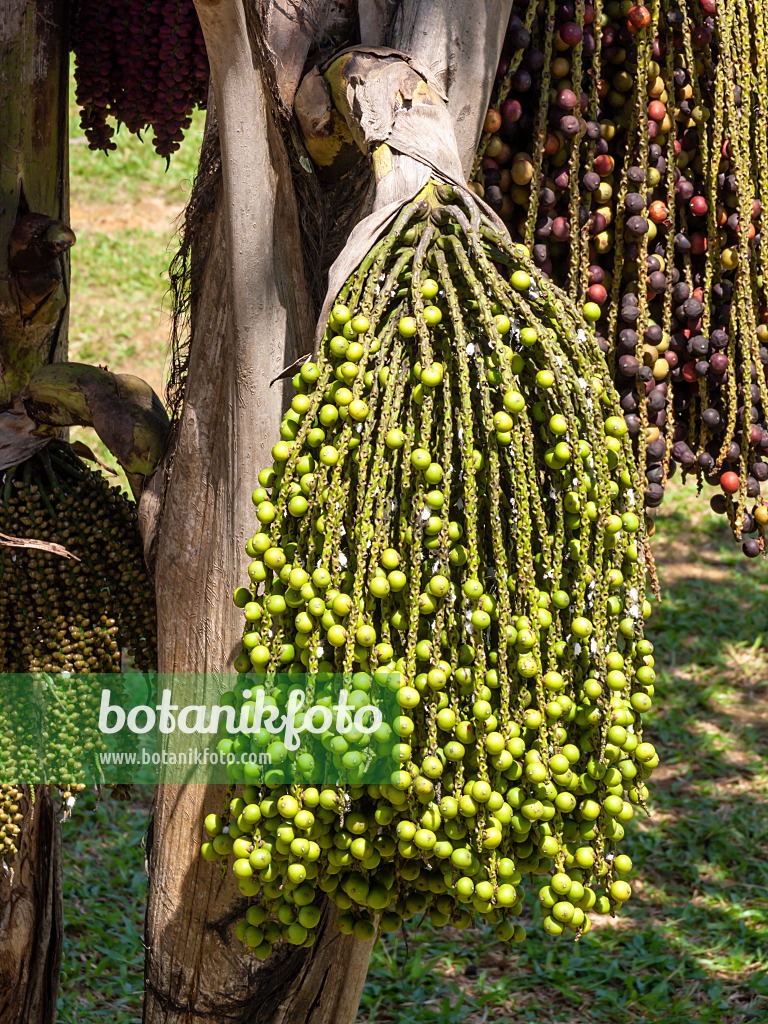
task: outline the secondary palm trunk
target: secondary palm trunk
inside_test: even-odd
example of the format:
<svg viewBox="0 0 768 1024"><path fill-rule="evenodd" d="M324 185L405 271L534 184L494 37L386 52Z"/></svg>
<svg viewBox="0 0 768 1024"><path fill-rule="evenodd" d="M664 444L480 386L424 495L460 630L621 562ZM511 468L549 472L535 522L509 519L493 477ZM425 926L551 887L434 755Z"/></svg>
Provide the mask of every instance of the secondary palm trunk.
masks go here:
<svg viewBox="0 0 768 1024"><path fill-rule="evenodd" d="M67 170L67 96L68 62L67 5L64 0L5 0L0 16L0 310L0 411L6 410L34 370L43 365L66 358L69 268L66 253L74 238L67 227L69 202ZM24 787L20 808L24 814L18 851L5 866L0 861L0 1024L53 1024L56 1013L62 946L62 890L61 831L48 787ZM13 436L0 433L0 443L14 444Z"/></svg>
<svg viewBox="0 0 768 1024"><path fill-rule="evenodd" d="M246 570L245 540L251 509L251 475L267 456L282 415L281 389L267 386L276 371L296 357L313 332L300 249L298 221L286 155L272 121L261 75L254 70L241 3L199 5L209 53L222 151L223 183L202 278L198 282L192 351L183 412L158 536L156 570L160 644L159 670L204 674L213 694L221 672L231 667L240 625L229 591ZM323 939L311 950L289 950L262 966L234 939L234 928L243 900L230 879L222 882L217 868L198 857L204 816L222 805L222 787L163 786L157 794L148 907L145 1022L291 1020L351 1020L356 1010L371 950L339 934L329 911Z"/></svg>

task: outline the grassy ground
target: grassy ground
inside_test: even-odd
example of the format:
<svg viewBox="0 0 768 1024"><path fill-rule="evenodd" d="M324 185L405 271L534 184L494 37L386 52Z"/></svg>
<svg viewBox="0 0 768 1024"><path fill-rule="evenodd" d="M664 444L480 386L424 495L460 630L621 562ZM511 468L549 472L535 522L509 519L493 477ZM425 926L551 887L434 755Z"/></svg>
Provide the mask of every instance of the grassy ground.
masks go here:
<svg viewBox="0 0 768 1024"><path fill-rule="evenodd" d="M76 109L72 107L70 121L71 224L78 239L71 253L72 282L71 286L69 360L107 366L114 372L142 376L162 397L168 368L169 309L167 268L176 248L178 222L193 182L204 123L204 113L196 113L184 144L166 172L166 162L155 154L148 139L145 143L123 129L118 136L118 149L108 155L91 152L79 127ZM83 440L114 473L127 491L124 475L91 429L74 428L71 438Z"/></svg>
<svg viewBox="0 0 768 1024"><path fill-rule="evenodd" d="M118 150L106 156L89 150L73 113L70 126L71 224L78 238L72 253L72 281L70 315L70 359L108 365L114 372L126 372L142 376L161 394L165 377L169 311L164 300L168 284L167 268L175 248L176 225L193 181L205 115L198 113L182 147L166 172L165 161L154 154L149 141L143 143L123 130L118 137Z"/></svg>
<svg viewBox="0 0 768 1024"><path fill-rule="evenodd" d="M386 938L375 951L359 1017L360 1024L523 1024L604 1024L613 1020L652 1024L766 1024L768 1017L768 561L746 561L724 527L690 487L674 486L664 504L655 545L665 600L649 624L660 666L650 731L663 759L652 781L652 818L632 821L625 845L635 864L633 896L621 919L594 929L578 943L549 940L532 927L527 943L508 951L483 931L459 932L410 923L406 935ZM193 172L195 141L184 147L168 173L148 147L127 139L109 160L76 143L72 149L73 219L79 242L73 253L72 358L107 363L114 369L141 374L161 389L167 332L162 306L173 226ZM65 948L60 1013L62 1024L133 1024L140 1019L145 883L143 842L150 806L148 792L129 805L87 797L65 825Z"/></svg>

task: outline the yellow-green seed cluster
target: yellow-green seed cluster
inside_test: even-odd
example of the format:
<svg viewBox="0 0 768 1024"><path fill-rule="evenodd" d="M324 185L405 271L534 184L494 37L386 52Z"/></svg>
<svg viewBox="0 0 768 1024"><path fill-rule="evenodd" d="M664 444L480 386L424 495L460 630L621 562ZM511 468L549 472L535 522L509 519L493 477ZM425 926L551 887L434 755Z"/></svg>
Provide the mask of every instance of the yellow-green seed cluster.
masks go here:
<svg viewBox="0 0 768 1024"><path fill-rule="evenodd" d="M32 681L56 696L50 700L41 743L26 750L1 748L0 761L6 772L18 768L20 778L30 761L35 773L43 773L40 750L45 749L52 763L61 767L61 750L69 753L69 766L56 777L64 801L82 790L82 758L94 757L98 742L98 695L89 678L98 673L120 673L122 652L130 650L137 668L148 669L156 667L156 621L153 589L144 564L135 506L115 487L111 488L101 473L91 471L66 445L54 441L44 452L24 464L6 472L0 484L0 531L10 536L63 545L78 561L41 549L0 546L0 672L15 675L28 672ZM36 698L32 688L20 685L17 699L2 702L2 712L21 722L26 734ZM14 808L4 825L5 845L0 853L10 854L19 812ZM15 808L18 794L12 785L4 802Z"/></svg>
<svg viewBox="0 0 768 1024"><path fill-rule="evenodd" d="M434 923L468 927L476 913L493 923L501 939L521 941L522 875L540 875L547 931L581 934L590 927L589 911L607 912L629 897L629 859L614 850L659 758L642 736L641 714L651 706L654 680L652 646L643 636L647 543L631 449L608 373L593 334L573 305L532 267L527 254L483 218L468 193L432 184L398 218L338 296L316 361L306 363L294 379L296 393L254 497L258 529L248 544L250 583L234 593L246 619L234 699L261 684L278 707L285 706L290 680L304 679L309 692L331 677L363 691L398 676L399 719L369 742L393 749L400 766L387 784L313 785L271 786L233 772L227 807L206 821L205 858L230 860L242 892L254 900L236 934L264 958L277 940L310 945L324 893L341 909L340 927L362 939L400 926L402 920L426 911Z"/></svg>
<svg viewBox="0 0 768 1024"><path fill-rule="evenodd" d="M9 860L17 851L23 816L20 807L22 796L20 788L11 784L0 784L0 861Z"/></svg>

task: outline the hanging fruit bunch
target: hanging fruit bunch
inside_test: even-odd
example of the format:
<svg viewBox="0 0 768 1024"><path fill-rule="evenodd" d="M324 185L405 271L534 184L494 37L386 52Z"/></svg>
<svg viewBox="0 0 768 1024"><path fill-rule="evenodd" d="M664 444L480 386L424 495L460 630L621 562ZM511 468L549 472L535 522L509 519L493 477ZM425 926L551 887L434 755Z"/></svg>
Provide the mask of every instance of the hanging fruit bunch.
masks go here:
<svg viewBox="0 0 768 1024"><path fill-rule="evenodd" d="M294 378L296 393L253 497L259 528L248 544L250 583L234 594L246 620L234 699L242 709L246 692L260 685L280 708L294 686L345 685L354 694L396 677L399 717L370 741L395 757L396 767L382 785L269 785L250 776L244 790L232 788L223 814L208 816L204 857L230 861L242 892L253 900L236 934L262 958L279 939L311 946L325 893L340 908L339 926L361 939L396 929L404 919L427 912L434 924L468 927L476 914L494 924L500 939L521 941L522 874L538 875L546 931L581 935L590 928L589 911L611 912L630 896L630 859L615 851L659 758L642 736L641 714L651 706L654 680L652 646L643 636L648 549L631 446L612 383L593 333L574 305L532 265L527 251L491 224L465 189L431 182L403 209L336 297L315 361L306 362Z"/></svg>
<svg viewBox="0 0 768 1024"><path fill-rule="evenodd" d="M68 445L54 440L39 454L3 474L0 501L0 531L9 541L20 537L41 547L0 546L0 573L4 582L0 598L0 671L11 676L26 673L27 682L20 681L18 700L9 700L5 692L2 711L20 719L27 735L29 717L35 714L35 696L29 680L49 690L45 728L40 738L49 764L41 764L38 747L1 749L0 761L5 779L21 778L31 765L37 779L54 767L63 799L70 807L76 793L85 788L78 780L85 759L95 757L98 749L98 693L89 682L96 673L120 673L122 651L129 650L138 669L148 670L156 667L156 632L153 588L145 570L135 505L73 453ZM12 853L20 822L18 807L19 789L7 783L0 794L0 852L4 858ZM62 768L61 750L54 745L63 743L69 756L68 770ZM49 545L62 545L74 559L45 549Z"/></svg>
<svg viewBox="0 0 768 1024"><path fill-rule="evenodd" d="M78 0L73 24L72 47L75 57L76 101L81 111L81 125L92 149L116 150L114 121L136 135L150 128L153 132L153 145L160 156L168 157L178 149L195 108L206 106L209 72L203 37L192 0L165 0L148 3L143 0Z"/></svg>
<svg viewBox="0 0 768 1024"><path fill-rule="evenodd" d="M759 226L768 176L764 5L696 0L641 5L576 3L566 0L532 16L535 4L519 3L512 14L496 92L475 170L476 185L507 222L513 236L531 247L535 263L581 305L608 357L645 480L644 505L651 509L661 504L665 482L677 465L719 490L710 502L715 511L726 514L748 557L763 551L768 512L759 488L768 475L766 414L768 350L768 314Z"/></svg>
<svg viewBox="0 0 768 1024"><path fill-rule="evenodd" d="M12 858L16 851L23 818L20 807L23 796L21 789L17 786L10 784L0 784L0 861L8 861Z"/></svg>

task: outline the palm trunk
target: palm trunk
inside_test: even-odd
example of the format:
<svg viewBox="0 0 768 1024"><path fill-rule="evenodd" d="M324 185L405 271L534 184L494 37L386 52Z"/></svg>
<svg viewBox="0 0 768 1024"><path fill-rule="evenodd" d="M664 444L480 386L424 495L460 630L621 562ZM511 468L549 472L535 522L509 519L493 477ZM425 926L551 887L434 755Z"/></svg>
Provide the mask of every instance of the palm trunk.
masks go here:
<svg viewBox="0 0 768 1024"><path fill-rule="evenodd" d="M196 315L185 401L158 538L156 565L160 670L204 674L213 695L223 666L231 666L242 622L231 600L231 589L247 574L246 544L254 473L266 462L282 413L281 387L269 388L269 379L302 351L313 330L300 248L298 219L287 158L272 118L261 75L254 69L241 2L198 6L211 64L222 151L223 184L202 279L196 283ZM157 794L148 905L145 1022L187 1022L204 1016L208 1022L268 1021L285 1012L289 994L297 984L305 1003L284 1020L347 1020L358 1004L370 950L334 929L335 914L328 913L325 930L313 950L286 950L262 966L234 939L234 926L244 903L230 877L222 882L217 867L198 857L205 814L220 809L225 794L221 787L162 786ZM180 704L194 702L181 688L174 696ZM326 967L315 970L318 952ZM205 695L198 684L193 700Z"/></svg>
<svg viewBox="0 0 768 1024"><path fill-rule="evenodd" d="M63 0L5 0L0 13L0 244L0 409L8 405L37 367L66 357L69 270L66 255L68 232L56 222L68 223L67 95L68 63L67 3ZM62 947L62 874L60 825L47 787L24 787L22 833L18 851L9 865L0 864L0 1024L51 1024L55 1020ZM22 245L24 232L34 224L49 227L54 249L40 249L39 258L12 259L12 245ZM28 218L35 214L43 216L36 222Z"/></svg>
<svg viewBox="0 0 768 1024"><path fill-rule="evenodd" d="M19 849L13 864L13 872L0 876L0 1023L5 1024L51 1024L55 1021L63 939L62 912L62 868L61 829L47 787L25 788L25 816Z"/></svg>
<svg viewBox="0 0 768 1024"><path fill-rule="evenodd" d="M28 210L68 224L69 213L67 104L68 86L67 4L62 0L5 0L0 15L0 185L0 407L22 388L33 371L43 364L66 359L69 270L66 257L46 263L42 254L39 267L18 272L9 263L10 237L20 216Z"/></svg>

